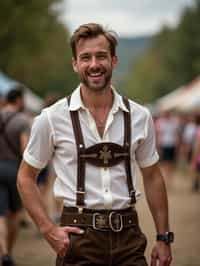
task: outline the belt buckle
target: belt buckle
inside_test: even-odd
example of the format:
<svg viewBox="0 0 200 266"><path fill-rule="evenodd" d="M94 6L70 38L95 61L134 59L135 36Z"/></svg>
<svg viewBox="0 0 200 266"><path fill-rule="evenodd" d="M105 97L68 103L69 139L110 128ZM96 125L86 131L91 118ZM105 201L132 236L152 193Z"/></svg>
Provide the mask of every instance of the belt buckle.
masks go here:
<svg viewBox="0 0 200 266"><path fill-rule="evenodd" d="M106 225L106 217L100 213L95 213L94 212L93 217L92 223L93 229L103 231L107 231L107 229L105 229ZM104 228L104 229L102 228L103 226Z"/></svg>
<svg viewBox="0 0 200 266"><path fill-rule="evenodd" d="M116 232L120 232L123 228L123 224L122 215L114 211L112 211L109 215L109 225L112 230L112 231Z"/></svg>

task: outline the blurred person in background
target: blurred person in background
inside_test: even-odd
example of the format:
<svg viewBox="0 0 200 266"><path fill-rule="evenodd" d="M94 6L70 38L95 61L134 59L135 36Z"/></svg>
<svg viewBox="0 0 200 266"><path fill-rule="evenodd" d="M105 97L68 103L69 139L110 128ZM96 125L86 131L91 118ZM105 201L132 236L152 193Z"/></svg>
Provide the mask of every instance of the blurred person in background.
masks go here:
<svg viewBox="0 0 200 266"><path fill-rule="evenodd" d="M29 143L25 151L18 175L18 187L25 206L40 231L57 254L56 266L83 265L109 265L118 266L127 265L148 266L144 253L146 246L146 238L139 227L136 206L136 163L140 166L148 203L152 214L156 229L155 244L152 251L151 260L151 265L169 266L172 260L170 243L173 242L173 234L170 230L168 216L168 204L165 186L158 162L159 157L156 150L155 137L152 118L149 111L144 107L124 97L120 96L111 84L112 73L118 62L116 51L117 40L114 33L105 29L101 25L94 23L82 25L71 36L71 45L73 56L72 63L74 71L80 76L81 83L68 98L64 98L47 108L34 120ZM42 200L42 196L37 186L37 176L41 168L45 167L52 157L56 174L54 189L55 196L63 199L64 205L60 227L49 218Z"/></svg>
<svg viewBox="0 0 200 266"><path fill-rule="evenodd" d="M195 191L195 192L200 190L200 114L196 116L196 132L194 140L194 144L192 156L191 165L191 169L193 177L193 183L192 190Z"/></svg>
<svg viewBox="0 0 200 266"><path fill-rule="evenodd" d="M195 115L193 114L188 114L186 118L185 127L184 125L182 136L181 146L182 146L181 150L182 152L181 157L183 158L184 162L187 166L190 165L192 157L193 151L196 135L196 130L197 126L195 120Z"/></svg>
<svg viewBox="0 0 200 266"><path fill-rule="evenodd" d="M16 185L17 173L24 149L27 143L30 129L30 123L28 118L23 112L24 109L23 86L17 85L16 87L9 91L5 99L6 103L0 112L0 145L1 149L0 158L0 254L2 266L11 266L15 265L11 256L13 247L17 236L18 228L18 217L22 206Z"/></svg>
<svg viewBox="0 0 200 266"><path fill-rule="evenodd" d="M167 185L170 187L172 186L173 179L177 161L178 150L180 141L180 126L179 121L176 116L175 116L170 112L172 111L165 111L159 118L156 123L157 132L157 136L158 140L157 141L159 148L161 167Z"/></svg>

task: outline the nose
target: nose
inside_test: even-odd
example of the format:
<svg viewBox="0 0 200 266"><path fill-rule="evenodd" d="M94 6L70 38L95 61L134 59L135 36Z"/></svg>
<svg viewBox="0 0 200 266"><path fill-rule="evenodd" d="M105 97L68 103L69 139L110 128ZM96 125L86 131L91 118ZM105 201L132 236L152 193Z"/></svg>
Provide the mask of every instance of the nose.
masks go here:
<svg viewBox="0 0 200 266"><path fill-rule="evenodd" d="M94 55L91 59L90 66L92 68L98 67L99 65L98 60Z"/></svg>

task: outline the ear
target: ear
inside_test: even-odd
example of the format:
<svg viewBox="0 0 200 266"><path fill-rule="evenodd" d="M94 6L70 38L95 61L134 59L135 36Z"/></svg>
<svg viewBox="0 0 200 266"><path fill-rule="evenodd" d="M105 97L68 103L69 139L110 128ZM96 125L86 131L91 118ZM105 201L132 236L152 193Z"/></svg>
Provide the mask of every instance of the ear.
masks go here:
<svg viewBox="0 0 200 266"><path fill-rule="evenodd" d="M116 55L112 57L112 63L114 68L118 65L119 59L118 61L118 56Z"/></svg>
<svg viewBox="0 0 200 266"><path fill-rule="evenodd" d="M78 72L77 61L73 56L72 58L72 65L74 72L78 73L76 72Z"/></svg>

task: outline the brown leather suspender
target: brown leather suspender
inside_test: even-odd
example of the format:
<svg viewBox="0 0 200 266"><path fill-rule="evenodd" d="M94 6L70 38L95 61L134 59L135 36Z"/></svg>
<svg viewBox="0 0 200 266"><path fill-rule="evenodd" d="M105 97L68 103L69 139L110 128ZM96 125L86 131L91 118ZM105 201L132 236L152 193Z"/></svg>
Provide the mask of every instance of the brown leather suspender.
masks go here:
<svg viewBox="0 0 200 266"><path fill-rule="evenodd" d="M129 156L125 157L125 166L127 178L127 182L130 198L131 199L130 204L131 205L135 204L136 202L135 190L133 184L132 180L131 167L131 117L130 108L130 104L127 98L123 97L123 101L125 105L129 111L128 113L126 112L124 112L124 146L127 151L129 154Z"/></svg>
<svg viewBox="0 0 200 266"><path fill-rule="evenodd" d="M135 204L136 200L135 196L135 192L132 180L131 169L131 157L130 153L131 141L131 125L130 110L130 106L129 102L127 98L123 97L123 101L129 112L124 112L124 145L122 146L115 143L109 142L104 142L85 148L83 136L80 123L78 111L70 111L70 114L76 142L77 150L77 183L76 202L77 208L81 209L85 206L84 202L85 196L85 164L86 162L90 163L99 167L110 167L115 165L124 160L125 164L125 168L127 177L127 182L130 198L130 205ZM70 96L66 99L68 99L68 105L70 105Z"/></svg>
<svg viewBox="0 0 200 266"><path fill-rule="evenodd" d="M77 182L76 201L76 205L80 207L83 207L84 205L85 191L85 161L83 157L80 156L84 153L85 147L84 141L80 124L79 116L78 111L70 111L70 114L72 122L75 137L77 149ZM69 95L68 100L68 106L70 103L70 99L71 97Z"/></svg>

